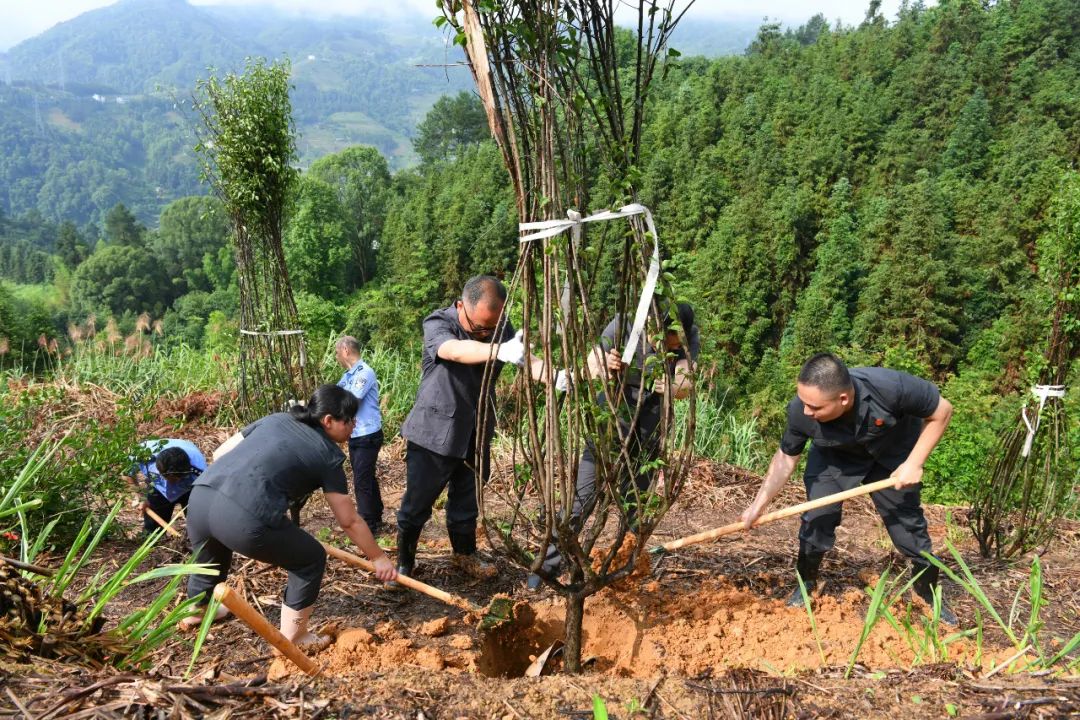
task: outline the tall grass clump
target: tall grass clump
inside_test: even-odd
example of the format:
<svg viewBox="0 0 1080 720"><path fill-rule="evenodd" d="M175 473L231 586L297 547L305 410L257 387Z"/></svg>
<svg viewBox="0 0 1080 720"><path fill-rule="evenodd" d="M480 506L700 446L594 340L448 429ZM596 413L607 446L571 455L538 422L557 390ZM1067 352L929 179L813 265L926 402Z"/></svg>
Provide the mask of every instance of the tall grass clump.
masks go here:
<svg viewBox="0 0 1080 720"><path fill-rule="evenodd" d="M945 546L957 569L953 569L929 553L924 557L977 602L973 627L943 633L940 621L943 600L939 589L935 592L929 618L917 612L909 605L900 606L915 578L903 584L884 571L873 588L867 588L869 603L860 637L848 661L845 675L849 676L866 641L878 623L884 621L896 631L914 653L916 665L949 661L949 646L966 638L975 644L975 661L978 665L984 659L985 618L993 622L1012 646L1011 655L996 668L1019 672L1041 671L1057 673L1074 672L1080 667L1080 631L1062 642L1046 643L1043 611L1047 607L1041 561L1035 556L1029 569L1027 581L1018 588L1008 613L1004 613L993 604L954 545L946 539Z"/></svg>
<svg viewBox="0 0 1080 720"><path fill-rule="evenodd" d="M70 354L57 356L52 374L56 381L74 386L97 385L123 395L136 396L185 395L201 391L230 391L236 387L235 369L232 363L213 353L192 348L186 345L166 346L157 344L136 346L131 349L85 341L72 343Z"/></svg>
<svg viewBox="0 0 1080 720"><path fill-rule="evenodd" d="M696 407L696 420L694 438L694 455L752 470L761 469L765 461L764 444L756 420L752 417L743 415L736 410L725 409L723 398L699 397ZM686 402L675 402L675 429L677 442L681 442L687 427L689 407Z"/></svg>
<svg viewBox="0 0 1080 720"><path fill-rule="evenodd" d="M46 484L44 475L63 447L62 439L41 442L11 482L0 486L0 547L4 555L16 555L21 564L14 570L8 562L0 563L0 572L6 591L0 603L5 618L4 635L8 642L0 651L19 661L34 655L83 662L97 668L107 664L122 669L146 669L151 658L176 634L178 622L195 611L196 598L178 602L183 578L193 573L212 573L207 566L190 563L171 564L140 571L165 531L153 532L118 569L104 560L103 543L113 527L123 503L115 502L100 523L88 515L72 538L57 545L67 549L57 568L43 568L32 565L55 540L52 535L59 526L57 517L36 528L26 513L44 504L36 494ZM113 628L106 628L106 610L129 585L167 580L166 584L146 606L124 616ZM96 564L97 569L86 583L81 580Z"/></svg>

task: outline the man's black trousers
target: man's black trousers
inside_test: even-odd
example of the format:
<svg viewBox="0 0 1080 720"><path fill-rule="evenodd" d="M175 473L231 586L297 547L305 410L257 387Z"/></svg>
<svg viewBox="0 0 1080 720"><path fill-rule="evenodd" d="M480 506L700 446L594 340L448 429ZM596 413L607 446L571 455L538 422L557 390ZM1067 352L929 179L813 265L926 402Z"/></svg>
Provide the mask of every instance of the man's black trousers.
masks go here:
<svg viewBox="0 0 1080 720"><path fill-rule="evenodd" d="M409 441L406 453L407 485L397 515L398 528L403 534L418 537L432 513L433 506L444 488L447 488L446 524L453 551L460 554L473 554L476 549L476 524L478 513L476 498L476 473L473 458L466 459L443 456ZM486 463L480 478L486 479Z"/></svg>
<svg viewBox="0 0 1080 720"><path fill-rule="evenodd" d="M920 498L920 485L899 490L889 488L875 492L870 495L896 549L920 565L928 564L920 553L931 552L932 547ZM834 504L803 513L799 532L800 554L822 555L832 549L835 541L835 532L842 520L842 504ZM826 472L816 476L804 477L808 500L814 500L889 477L892 471L876 463L865 477Z"/></svg>
<svg viewBox="0 0 1080 720"><path fill-rule="evenodd" d="M374 535L382 524L383 505L380 489L376 475L376 467L379 452L384 440L382 430L371 434L349 439L348 445L353 475L355 495L358 513Z"/></svg>

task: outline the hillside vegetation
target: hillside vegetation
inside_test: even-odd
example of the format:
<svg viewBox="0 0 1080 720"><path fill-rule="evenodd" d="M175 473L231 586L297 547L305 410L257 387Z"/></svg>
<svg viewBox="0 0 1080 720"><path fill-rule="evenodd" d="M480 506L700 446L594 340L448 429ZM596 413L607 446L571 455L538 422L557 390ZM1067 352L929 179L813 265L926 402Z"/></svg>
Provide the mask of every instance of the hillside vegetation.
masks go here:
<svg viewBox="0 0 1080 720"><path fill-rule="evenodd" d="M697 305L714 395L745 410L761 434L772 438L796 368L811 351L833 349L853 363L880 363L934 378L959 408L952 430L933 462L957 493L972 482L992 443L995 423L1015 419L1015 400L1031 381L1046 333L1051 295L1040 272L1040 259L1075 247L1080 191L1073 169L1080 147L1080 5L1070 0L1032 0L988 6L969 0L945 0L934 7L907 5L891 23L873 10L859 27L834 28L819 17L794 32L765 24L744 56L685 60L668 70L653 101L640 174L641 199L655 212L668 264L681 292ZM483 117L469 94L437 102L417 133L421 165L392 173L383 153L359 147L323 157L303 174L285 243L302 318L316 347L343 329L370 343L403 346L417 340L420 319L432 308L455 299L465 278L476 272L508 273L518 255L514 206L500 158L483 131ZM53 333L92 314L117 317L128 332L141 312L164 318L164 343L227 349L236 291L225 225L208 199L183 199L168 206L155 227L114 206L100 227L59 226L28 215L3 221L0 273L16 282L51 282ZM39 327L5 330L33 355ZM10 306L36 302L43 293L15 289L0 298ZM617 197L596 177L591 211ZM298 116L306 112L299 89L293 101ZM91 122L71 110L67 123Z"/></svg>

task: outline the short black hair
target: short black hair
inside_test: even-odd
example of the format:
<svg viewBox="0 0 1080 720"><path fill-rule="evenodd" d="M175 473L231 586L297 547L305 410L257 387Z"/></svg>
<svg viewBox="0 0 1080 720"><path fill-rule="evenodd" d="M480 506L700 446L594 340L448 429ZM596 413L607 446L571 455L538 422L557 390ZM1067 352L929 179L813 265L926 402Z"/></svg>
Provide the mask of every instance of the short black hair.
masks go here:
<svg viewBox="0 0 1080 720"><path fill-rule="evenodd" d="M462 292L462 299L470 306L474 307L483 300L487 300L490 307L497 303L504 304L507 297L507 290L499 279L490 275L478 275L467 279Z"/></svg>
<svg viewBox="0 0 1080 720"><path fill-rule="evenodd" d="M817 353L804 363L798 377L798 383L811 386L830 393L839 393L852 389L852 382L850 374L846 365L839 357L830 353Z"/></svg>
<svg viewBox="0 0 1080 720"><path fill-rule="evenodd" d="M662 324L666 330L670 330L675 318L677 318L684 331L689 334L695 323L695 313L693 307L688 303L680 302L675 305L674 318L670 308L664 310L662 317Z"/></svg>
<svg viewBox="0 0 1080 720"><path fill-rule="evenodd" d="M189 457L186 451L179 447L174 446L163 449L156 457L154 461L158 473L162 475L183 475L192 472L193 468Z"/></svg>
<svg viewBox="0 0 1080 720"><path fill-rule="evenodd" d="M851 390L851 373L841 359L832 353L819 353L809 358L799 371L799 383L830 393L841 393L847 390Z"/></svg>

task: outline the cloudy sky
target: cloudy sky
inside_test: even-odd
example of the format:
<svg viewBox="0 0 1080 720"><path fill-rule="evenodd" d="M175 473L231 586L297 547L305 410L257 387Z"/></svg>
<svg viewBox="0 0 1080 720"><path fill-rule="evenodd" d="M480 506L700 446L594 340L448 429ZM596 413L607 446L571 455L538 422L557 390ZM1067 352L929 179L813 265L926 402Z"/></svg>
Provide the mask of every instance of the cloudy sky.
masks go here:
<svg viewBox="0 0 1080 720"><path fill-rule="evenodd" d="M726 0L697 0L687 17L691 23L695 17L729 18L733 19L750 18L756 20L766 17L797 25L820 11L831 21L840 20L846 24L857 24L863 17L870 0L760 0L752 4ZM116 0L0 0L0 51L88 10L112 4ZM395 3L388 3L383 0L188 0L194 5L270 5L299 14L322 17L337 15L361 15L373 12L386 13L388 7L400 12L411 10L435 16L434 0L399 0ZM900 0L883 0L882 11L887 18L893 17Z"/></svg>

